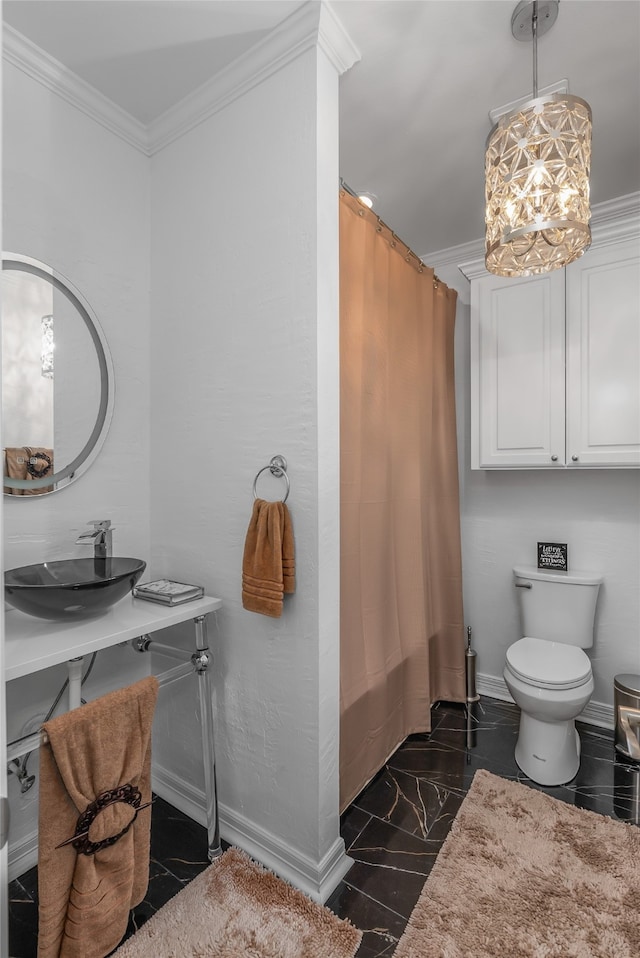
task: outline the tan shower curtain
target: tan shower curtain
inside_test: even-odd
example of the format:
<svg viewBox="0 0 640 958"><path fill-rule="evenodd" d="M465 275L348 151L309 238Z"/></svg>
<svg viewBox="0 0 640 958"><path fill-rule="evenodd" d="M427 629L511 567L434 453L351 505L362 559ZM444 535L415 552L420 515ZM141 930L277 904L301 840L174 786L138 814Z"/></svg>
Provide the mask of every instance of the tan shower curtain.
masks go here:
<svg viewBox="0 0 640 958"><path fill-rule="evenodd" d="M430 706L435 700L465 701L464 651L453 349L456 293L434 279L434 275L358 200L340 191L341 456L341 740L340 751L341 809L345 808L410 733L430 731Z"/></svg>

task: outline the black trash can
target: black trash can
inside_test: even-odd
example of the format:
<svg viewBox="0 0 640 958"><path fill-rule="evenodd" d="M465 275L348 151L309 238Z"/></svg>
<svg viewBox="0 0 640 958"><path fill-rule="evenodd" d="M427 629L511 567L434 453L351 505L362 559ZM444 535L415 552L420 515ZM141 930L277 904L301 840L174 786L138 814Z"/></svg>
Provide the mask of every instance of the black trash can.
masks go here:
<svg viewBox="0 0 640 958"><path fill-rule="evenodd" d="M627 673L615 675L614 684L615 740L615 749L628 758L640 762L640 675Z"/></svg>

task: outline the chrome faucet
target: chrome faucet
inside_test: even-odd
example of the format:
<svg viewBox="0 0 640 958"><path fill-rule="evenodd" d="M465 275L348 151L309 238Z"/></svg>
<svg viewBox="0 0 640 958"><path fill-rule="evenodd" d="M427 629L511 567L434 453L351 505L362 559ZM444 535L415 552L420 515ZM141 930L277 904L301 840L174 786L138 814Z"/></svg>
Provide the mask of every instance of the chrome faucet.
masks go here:
<svg viewBox="0 0 640 958"><path fill-rule="evenodd" d="M112 556L112 534L114 530L111 526L111 520L93 520L88 524L93 526L92 530L81 534L76 540L76 544L83 544L92 543L94 547L94 558L100 559L104 559Z"/></svg>

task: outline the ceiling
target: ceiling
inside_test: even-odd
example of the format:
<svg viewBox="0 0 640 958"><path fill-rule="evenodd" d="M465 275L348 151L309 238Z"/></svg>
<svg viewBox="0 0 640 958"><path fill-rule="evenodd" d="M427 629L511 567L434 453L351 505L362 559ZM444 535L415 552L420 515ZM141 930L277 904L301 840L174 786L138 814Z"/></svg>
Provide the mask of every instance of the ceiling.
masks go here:
<svg viewBox="0 0 640 958"><path fill-rule="evenodd" d="M340 80L340 174L353 189L376 194L375 212L421 256L482 238L484 228L484 144L491 125L488 112L532 93L532 44L515 41L510 26L515 0L333 0L332 5L362 57ZM146 125L256 43L301 4L296 0L3 0L3 20ZM590 102L593 113L592 200L594 204L640 190L640 0L562 0L556 25L538 43L538 87L568 79L569 91Z"/></svg>

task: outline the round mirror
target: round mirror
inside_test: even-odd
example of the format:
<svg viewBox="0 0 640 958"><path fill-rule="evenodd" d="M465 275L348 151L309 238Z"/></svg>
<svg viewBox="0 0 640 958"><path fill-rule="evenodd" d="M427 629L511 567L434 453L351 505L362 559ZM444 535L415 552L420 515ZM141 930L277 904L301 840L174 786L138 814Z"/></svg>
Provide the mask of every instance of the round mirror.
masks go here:
<svg viewBox="0 0 640 958"><path fill-rule="evenodd" d="M97 456L108 431L113 407L113 366L104 335L90 306L72 284L46 264L18 254L4 253L2 263L2 423L5 494L24 498L59 491L83 474Z"/></svg>

